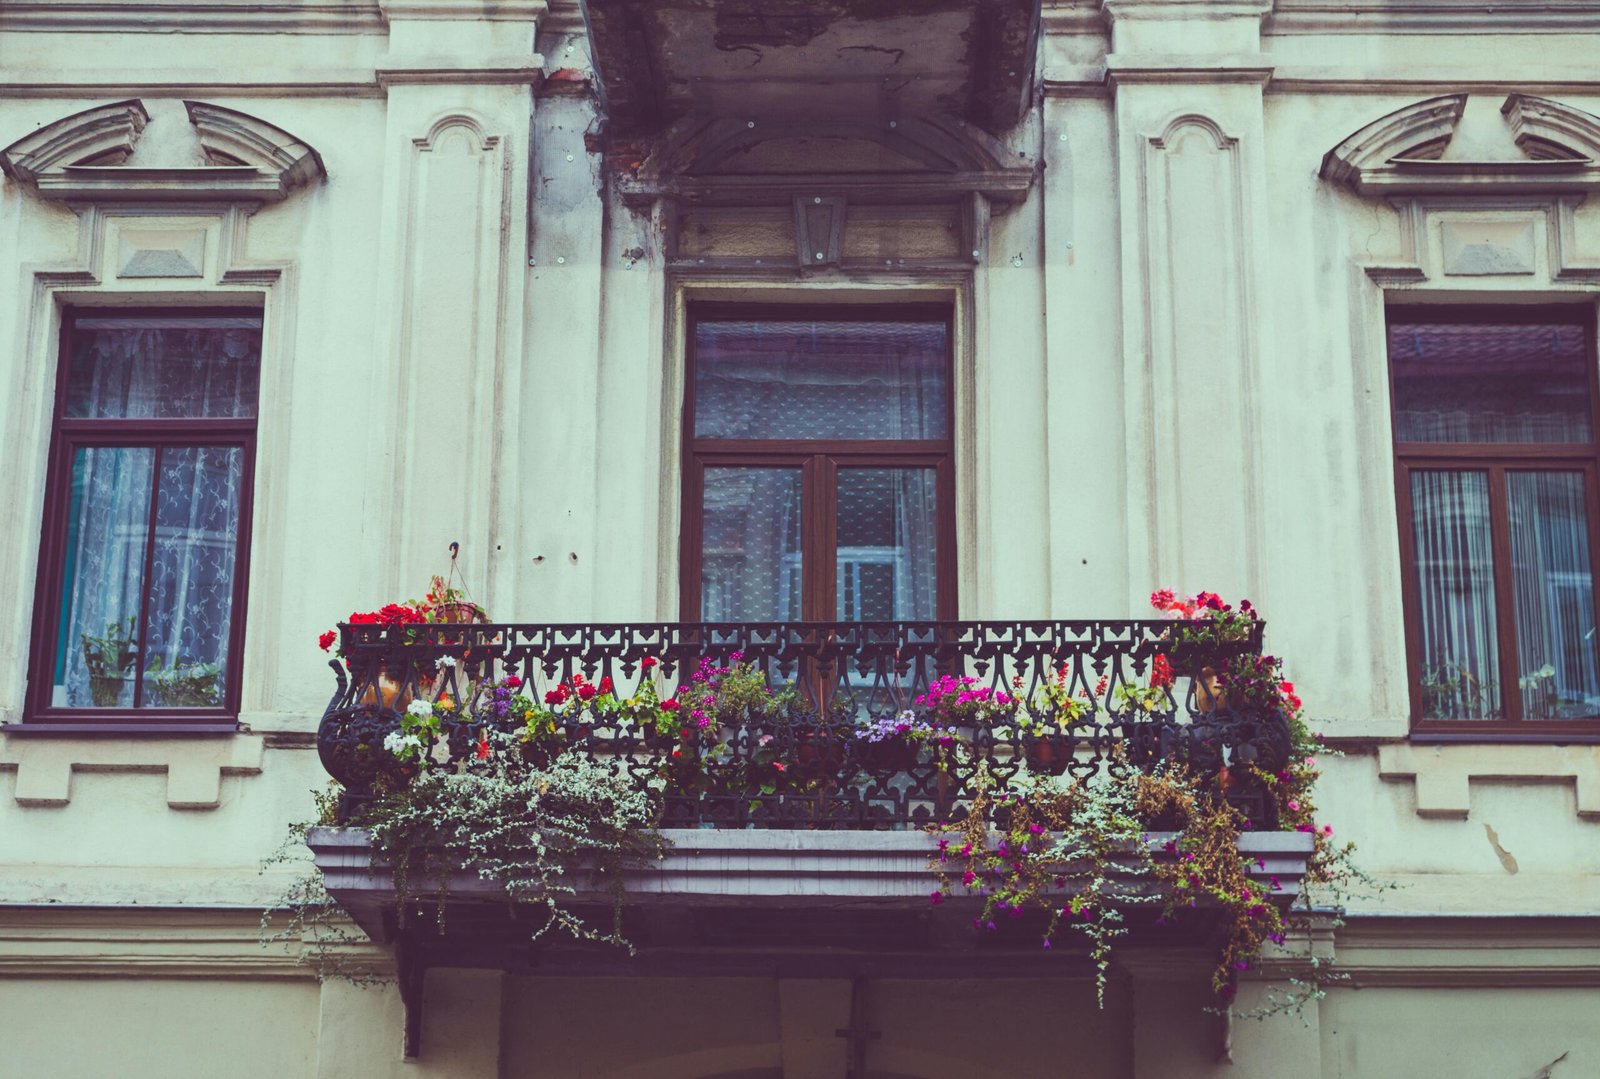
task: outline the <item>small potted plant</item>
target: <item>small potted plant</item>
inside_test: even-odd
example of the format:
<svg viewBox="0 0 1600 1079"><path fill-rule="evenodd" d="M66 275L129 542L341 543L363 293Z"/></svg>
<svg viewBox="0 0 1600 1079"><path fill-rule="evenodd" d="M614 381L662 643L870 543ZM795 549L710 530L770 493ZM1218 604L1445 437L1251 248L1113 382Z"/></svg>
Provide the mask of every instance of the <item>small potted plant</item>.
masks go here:
<svg viewBox="0 0 1600 1079"><path fill-rule="evenodd" d="M909 708L900 712L880 715L855 731L856 754L864 771L877 774L889 774L906 771L916 765L921 751L921 744L935 728Z"/></svg>
<svg viewBox="0 0 1600 1079"><path fill-rule="evenodd" d="M485 623L489 620L483 607L467 597L465 588L449 583L444 576L434 575L431 579L429 590L424 600L414 605L424 612L427 620L435 623L458 624Z"/></svg>
<svg viewBox="0 0 1600 1079"><path fill-rule="evenodd" d="M137 657L137 644L135 635L136 617L131 615L125 620L108 622L103 637L85 633L80 635L82 653L89 676L91 700L96 707L116 707L120 705L124 690Z"/></svg>
<svg viewBox="0 0 1600 1079"><path fill-rule="evenodd" d="M1063 663L1052 678L1041 686L1028 707L1017 710L1015 723L1029 767L1035 771L1055 775L1063 774L1071 759L1071 729L1087 714L1091 713L1094 707L1087 688L1073 693L1071 665Z"/></svg>
<svg viewBox="0 0 1600 1079"><path fill-rule="evenodd" d="M1208 712L1229 707L1221 673L1226 671L1229 662L1256 631L1259 615L1248 600L1241 601L1237 609L1226 603L1216 593L1202 592L1190 597L1178 597L1172 589L1161 589L1151 594L1151 606L1180 623L1165 635L1168 643L1165 659L1179 673L1191 677L1197 708Z"/></svg>
<svg viewBox="0 0 1600 1079"><path fill-rule="evenodd" d="M163 657L158 656L149 662L146 672L146 686L151 702L157 705L172 707L218 707L221 703L221 666L216 663L194 663L182 659L170 666L164 664Z"/></svg>

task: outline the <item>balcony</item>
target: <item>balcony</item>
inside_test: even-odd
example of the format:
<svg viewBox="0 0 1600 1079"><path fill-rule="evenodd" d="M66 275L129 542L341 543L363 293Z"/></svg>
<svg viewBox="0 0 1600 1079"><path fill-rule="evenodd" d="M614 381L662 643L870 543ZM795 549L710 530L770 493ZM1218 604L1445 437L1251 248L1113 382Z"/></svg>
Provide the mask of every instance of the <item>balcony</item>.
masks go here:
<svg viewBox="0 0 1600 1079"><path fill-rule="evenodd" d="M444 874L429 886L451 907L442 924L399 895L364 830L338 826L313 829L308 840L328 891L372 939L395 945L408 1001L417 1000L420 972L435 965L575 974L784 974L807 977L1036 975L1071 970L1068 950L1040 952L1033 912L993 935L971 933L975 899L930 904L935 840L928 827L961 822L978 797L1002 814L1008 790L1040 774L1125 777L1178 763L1200 779L1205 797L1226 800L1249 822L1237 841L1250 880L1281 909L1296 895L1314 846L1311 834L1278 830L1277 801L1257 778L1285 767L1293 740L1281 709L1229 708L1207 673L1231 657L1260 655L1262 630L1186 657L1169 621L560 625L441 623L343 626L337 688L318 731L320 759L343 788L337 822L358 820L363 807L423 773L477 769L492 737L536 766L558 754L576 754L615 776L657 781L665 856L623 873L625 931L635 955L578 942L529 939L528 922L494 885L466 869ZM1126 912L1136 946L1194 948L1216 933L1203 908L1168 924L1149 906ZM417 702L443 703L436 729L408 762L389 750ZM499 721L490 696L510 678L540 709L539 737L526 740L525 716ZM1176 823L1153 818L1140 838L1158 862L1172 863ZM691 710L719 669L760 688L738 700L724 680L717 706ZM1131 875L1115 885L1134 897L1157 885ZM574 897L600 913L610 901L598 891ZM1058 880L1064 903L1079 885Z"/></svg>
<svg viewBox="0 0 1600 1079"><path fill-rule="evenodd" d="M1287 728L1279 713L1218 708L1195 673L1182 673L1157 696L1145 692L1155 656L1170 648L1171 621L1057 621L1053 622L490 624L351 625L342 627L346 665L332 663L339 683L318 731L322 764L342 784L347 808L371 797L375 785L403 774L383 745L411 701L448 699L457 705L444 724L429 766L470 765L483 732L483 687L514 675L535 702L577 677L593 685L609 684L616 699L633 698L647 679L664 688L691 683L702 662L738 661L763 671L771 688L792 687L793 702L773 714L751 710L717 717L714 737L688 721L675 737L618 716L575 710L557 718L546 744L577 752L620 773L669 776L661 826L671 828L905 829L950 822L963 816L980 771L1001 791L1023 766L1084 778L1106 769L1149 768L1162 761L1181 761L1202 775L1215 775L1229 764L1258 761L1270 771L1281 766L1290 746ZM960 760L939 759L932 739L917 748L858 737L870 724L896 717L939 725L920 701L945 676L966 679L971 690L1012 697L1021 706L958 730L968 751ZM1260 830L1276 827L1273 803L1259 786L1237 781L1221 793ZM1206 663L1261 650L1261 622L1249 639L1210 650ZM1086 707L1069 719L1056 705L1039 703L1055 684Z"/></svg>

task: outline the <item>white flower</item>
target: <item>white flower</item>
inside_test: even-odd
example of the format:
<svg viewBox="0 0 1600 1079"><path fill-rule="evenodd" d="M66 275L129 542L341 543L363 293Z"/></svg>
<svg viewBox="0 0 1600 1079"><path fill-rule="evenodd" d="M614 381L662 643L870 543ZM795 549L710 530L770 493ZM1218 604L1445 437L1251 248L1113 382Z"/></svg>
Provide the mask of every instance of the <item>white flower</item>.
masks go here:
<svg viewBox="0 0 1600 1079"><path fill-rule="evenodd" d="M384 740L383 745L386 750L396 755L400 754L405 744L406 736L402 734L399 730L395 730L388 733Z"/></svg>
<svg viewBox="0 0 1600 1079"><path fill-rule="evenodd" d="M414 700L409 705L407 709L408 714L419 717L431 717L433 714L433 707L432 703L422 700Z"/></svg>
<svg viewBox="0 0 1600 1079"><path fill-rule="evenodd" d="M456 659L451 656L443 656L436 662L439 669L456 667L457 663Z"/></svg>

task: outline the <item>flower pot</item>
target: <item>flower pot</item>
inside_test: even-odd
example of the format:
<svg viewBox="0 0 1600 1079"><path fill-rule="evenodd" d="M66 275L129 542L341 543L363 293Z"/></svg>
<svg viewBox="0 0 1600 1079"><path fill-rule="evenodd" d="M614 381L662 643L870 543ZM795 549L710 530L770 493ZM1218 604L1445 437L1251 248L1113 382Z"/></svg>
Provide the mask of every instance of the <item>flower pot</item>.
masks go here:
<svg viewBox="0 0 1600 1079"><path fill-rule="evenodd" d="M478 604L468 601L455 601L440 604L434 608L434 621L439 623L454 624L487 623L486 613Z"/></svg>
<svg viewBox="0 0 1600 1079"><path fill-rule="evenodd" d="M1073 757L1066 738L1059 735L1027 736L1024 742L1024 750L1029 769L1037 773L1053 775L1062 775Z"/></svg>
<svg viewBox="0 0 1600 1079"><path fill-rule="evenodd" d="M520 743L520 754L523 761L533 768L546 768L566 747L568 742L563 732Z"/></svg>
<svg viewBox="0 0 1600 1079"><path fill-rule="evenodd" d="M95 707L120 707L124 689L131 679L124 675L91 675L89 679L91 701Z"/></svg>
<svg viewBox="0 0 1600 1079"><path fill-rule="evenodd" d="M414 694L407 688L403 674L397 677L386 667L380 667L377 671L374 679L366 685L358 701L360 705L404 710L414 698Z"/></svg>
<svg viewBox="0 0 1600 1079"><path fill-rule="evenodd" d="M1202 712L1213 712L1227 707L1227 695L1220 685L1219 677L1214 667L1204 666L1191 675L1196 706Z"/></svg>
<svg viewBox="0 0 1600 1079"><path fill-rule="evenodd" d="M875 742L862 740L857 743L857 756L864 770L875 773L891 773L907 771L916 765L920 747L915 743L899 738L890 738Z"/></svg>
<svg viewBox="0 0 1600 1079"><path fill-rule="evenodd" d="M845 758L845 747L843 739L813 732L800 732L796 734L795 757L795 772L803 780L837 779Z"/></svg>

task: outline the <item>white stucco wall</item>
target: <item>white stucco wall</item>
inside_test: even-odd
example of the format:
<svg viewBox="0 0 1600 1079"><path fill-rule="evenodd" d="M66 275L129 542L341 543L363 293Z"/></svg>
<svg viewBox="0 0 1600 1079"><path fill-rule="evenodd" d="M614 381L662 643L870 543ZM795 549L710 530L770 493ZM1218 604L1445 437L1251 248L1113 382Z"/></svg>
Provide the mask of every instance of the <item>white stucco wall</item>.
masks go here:
<svg viewBox="0 0 1600 1079"><path fill-rule="evenodd" d="M241 735L217 740L0 737L0 922L49 905L251 911L283 881L257 870L326 779L307 743L333 685L314 636L350 612L417 591L459 540L467 578L495 616L520 620L614 621L675 615L681 308L687 296L939 295L957 303L966 372L959 490L962 617L1136 617L1151 586L1207 588L1257 601L1311 713L1346 755L1325 762L1324 817L1361 846L1363 866L1406 887L1357 903L1369 915L1441 917L1430 955L1351 940L1352 954L1399 956L1379 992L1338 993L1321 1009L1321 1074L1428 1073L1417 1045L1466 1036L1472 1016L1525 1015L1504 1054L1452 1063L1456 1076L1529 1074L1567 1051L1570 1074L1600 1069L1592 1039L1560 1040L1594 1004L1594 932L1577 922L1600 907L1600 755L1593 746L1410 745L1382 320L1384 298L1533 300L1591 295L1593 278L1561 276L1544 239L1531 274L1447 277L1433 263L1405 287L1367 272L1408 258L1400 213L1317 178L1322 154L1360 126L1423 97L1463 90L1497 102L1518 87L1600 114L1592 67L1600 10L1526 20L1396 5L1370 32L1306 3L1252 4L1048 3L1038 105L1008 138L1013 151L1045 168L1025 202L993 217L984 258L969 273L700 273L667 266L661 224L603 192L592 98L531 90L536 45L564 68L584 65L582 24L559 2L534 41L535 3L480 21L481 5L352 4L279 32L227 28L227 5L207 6L185 33L128 5L134 30L72 25L59 4L0 14L0 146L66 114L123 97L200 99L261 116L318 148L328 178L237 223L217 207L171 206L162 220L208 232L202 280L117 279L111 257L125 218L47 204L11 181L0 185L0 476L0 720L21 719L61 304L247 298L268 312ZM281 1074L329 1073L375 1044L392 1053L393 1001L282 977L264 984L180 979L140 985L168 1013L223 1031L206 1008L271 1011L294 1035L226 1034L210 1047ZM9 1017L107 1011L136 966L101 981L0 981ZM1478 945L1497 919L1544 918L1550 940L1515 945L1531 972L1512 978ZM49 928L0 934L0 974L46 975ZM1569 262L1600 265L1600 207L1576 210ZM126 1012L107 1040L179 1037L160 1017ZM503 1034L506 1055L521 1055L558 1010ZM1445 965L1459 1005L1429 998ZM1475 95L1468 138L1491 140ZM530 988L471 990L523 1003ZM1551 955L1591 956L1577 974ZM52 1060L36 1039L20 1059Z"/></svg>

